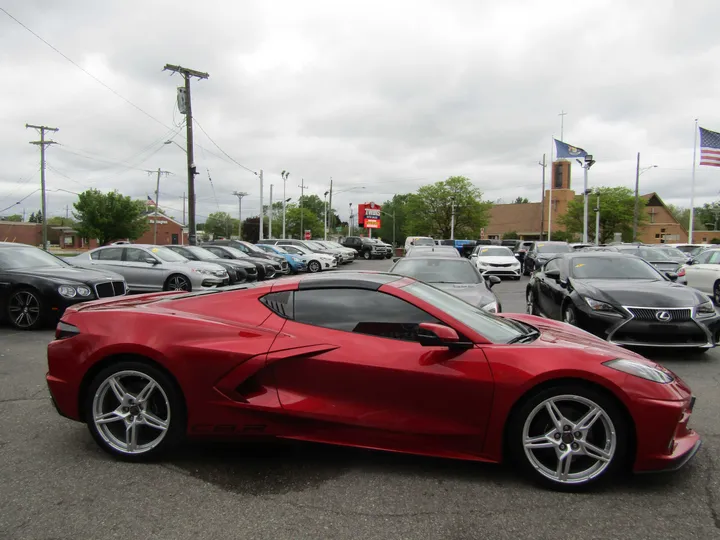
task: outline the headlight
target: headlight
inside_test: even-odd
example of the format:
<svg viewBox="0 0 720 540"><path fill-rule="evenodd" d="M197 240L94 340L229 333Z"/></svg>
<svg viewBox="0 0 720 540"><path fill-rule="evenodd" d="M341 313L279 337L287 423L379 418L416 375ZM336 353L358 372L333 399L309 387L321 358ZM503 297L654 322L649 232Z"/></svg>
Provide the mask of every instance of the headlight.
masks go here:
<svg viewBox="0 0 720 540"><path fill-rule="evenodd" d="M665 384L672 382L675 378L669 373L661 369L637 361L626 359L615 359L602 363L607 367L635 376L654 382Z"/></svg>
<svg viewBox="0 0 720 540"><path fill-rule="evenodd" d="M203 275L213 275L211 271L205 269L201 269L195 268L191 270L194 272Z"/></svg>
<svg viewBox="0 0 720 540"><path fill-rule="evenodd" d="M511 267L519 267L520 265L520 263L516 261L512 263L511 262Z"/></svg>
<svg viewBox="0 0 720 540"><path fill-rule="evenodd" d="M64 297L68 298L72 298L76 296L77 292L75 288L70 286L60 286L58 289L59 294Z"/></svg>
<svg viewBox="0 0 720 540"><path fill-rule="evenodd" d="M622 317L622 315L611 305L605 302L598 301L594 299L586 297L583 297L585 301L590 307L593 311L611 316Z"/></svg>
<svg viewBox="0 0 720 540"><path fill-rule="evenodd" d="M291 256L291 260L296 263L300 263L303 262L299 258L295 256Z"/></svg>
<svg viewBox="0 0 720 540"><path fill-rule="evenodd" d="M483 310L488 312L491 313L497 313L497 303L498 302L494 301L492 302L487 304L483 306L482 307Z"/></svg>
<svg viewBox="0 0 720 540"><path fill-rule="evenodd" d="M90 296L92 292L88 287L81 286L76 288L77 294L84 297Z"/></svg>
<svg viewBox="0 0 720 540"><path fill-rule="evenodd" d="M696 316L699 318L714 316L716 312L712 300L704 303L697 306L696 311Z"/></svg>

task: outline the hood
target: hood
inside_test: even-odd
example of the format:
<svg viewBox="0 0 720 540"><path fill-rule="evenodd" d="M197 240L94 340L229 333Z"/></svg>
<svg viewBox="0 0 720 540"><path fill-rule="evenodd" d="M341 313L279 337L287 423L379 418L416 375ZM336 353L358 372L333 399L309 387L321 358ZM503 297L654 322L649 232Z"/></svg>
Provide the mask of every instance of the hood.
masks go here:
<svg viewBox="0 0 720 540"><path fill-rule="evenodd" d="M245 262L244 260L236 259L218 259L214 260L201 261L207 263L214 264L222 266L230 266L236 268L248 269L249 268L255 268L255 264L251 262Z"/></svg>
<svg viewBox="0 0 720 540"><path fill-rule="evenodd" d="M484 256L482 257L477 257L478 264L486 263L487 264L519 264L515 256Z"/></svg>
<svg viewBox="0 0 720 540"><path fill-rule="evenodd" d="M62 267L53 266L49 267L38 267L34 268L10 270L11 274L24 275L46 278L51 281L56 282L95 283L111 281L124 281L124 277L113 272L101 270L96 270L83 267Z"/></svg>
<svg viewBox="0 0 720 540"><path fill-rule="evenodd" d="M208 270L214 272L219 272L226 273L226 270L221 265L213 263L201 261L191 261L184 264L194 269L204 270Z"/></svg>
<svg viewBox="0 0 720 540"><path fill-rule="evenodd" d="M433 286L461 299L468 303L477 307L481 307L489 303L498 301L493 292L482 283L476 284L433 283Z"/></svg>
<svg viewBox="0 0 720 540"><path fill-rule="evenodd" d="M235 259L244 262L248 262L256 265L259 264L263 265L264 267L268 266L272 266L274 261L268 259L251 256L248 256L241 259Z"/></svg>
<svg viewBox="0 0 720 540"><path fill-rule="evenodd" d="M571 278L570 283L579 294L586 296L618 306L628 306L665 308L680 307L692 307L707 301L707 297L700 292L686 286L668 281L650 280L615 280L593 279L580 280Z"/></svg>

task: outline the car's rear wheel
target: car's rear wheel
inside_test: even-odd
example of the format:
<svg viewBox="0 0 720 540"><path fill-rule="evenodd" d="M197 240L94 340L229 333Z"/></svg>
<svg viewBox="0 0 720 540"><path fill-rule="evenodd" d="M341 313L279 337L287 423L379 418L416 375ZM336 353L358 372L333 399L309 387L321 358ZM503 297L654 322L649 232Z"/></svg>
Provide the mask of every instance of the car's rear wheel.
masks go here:
<svg viewBox="0 0 720 540"><path fill-rule="evenodd" d="M311 273L315 273L320 272L322 268L320 263L317 261L313 260L308 263L308 271Z"/></svg>
<svg viewBox="0 0 720 540"><path fill-rule="evenodd" d="M22 288L11 292L7 304L7 315L12 325L19 330L37 330L43 323L43 302L40 295L36 290L28 288Z"/></svg>
<svg viewBox="0 0 720 540"><path fill-rule="evenodd" d="M185 414L183 401L177 385L159 369L141 362L121 361L101 371L90 384L84 404L84 414L90 433L102 449L119 458L136 461L152 459L167 451L182 439L185 428Z"/></svg>
<svg viewBox="0 0 720 540"><path fill-rule="evenodd" d="M190 282L188 278L180 274L176 274L169 276L165 283L164 290L169 291L191 291L192 287Z"/></svg>
<svg viewBox="0 0 720 540"><path fill-rule="evenodd" d="M720 280L719 280L715 282L713 289L713 298L714 302L716 305L720 305Z"/></svg>
<svg viewBox="0 0 720 540"><path fill-rule="evenodd" d="M566 323L574 326L578 326L577 313L573 305L568 301L563 308L562 320Z"/></svg>
<svg viewBox="0 0 720 540"><path fill-rule="evenodd" d="M537 307L535 301L535 296L533 290L529 289L526 296L526 309L527 313L533 315L537 316L538 312Z"/></svg>
<svg viewBox="0 0 720 540"><path fill-rule="evenodd" d="M370 260L372 256L370 251L364 251L363 254L363 258L366 260Z"/></svg>
<svg viewBox="0 0 720 540"><path fill-rule="evenodd" d="M628 448L629 428L622 412L612 398L592 388L577 384L564 384L539 391L524 402L512 417L508 432L510 449L514 458L527 475L537 482L553 489L568 491L584 489L610 477L625 465Z"/></svg>

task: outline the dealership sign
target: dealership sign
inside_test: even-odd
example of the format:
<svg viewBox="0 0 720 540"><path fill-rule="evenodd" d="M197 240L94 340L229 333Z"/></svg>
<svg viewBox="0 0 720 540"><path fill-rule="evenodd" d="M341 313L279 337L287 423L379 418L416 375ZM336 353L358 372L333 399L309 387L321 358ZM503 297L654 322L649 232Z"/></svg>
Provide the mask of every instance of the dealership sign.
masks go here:
<svg viewBox="0 0 720 540"><path fill-rule="evenodd" d="M381 207L373 202L358 205L358 224L360 228L375 229L379 229L381 226Z"/></svg>

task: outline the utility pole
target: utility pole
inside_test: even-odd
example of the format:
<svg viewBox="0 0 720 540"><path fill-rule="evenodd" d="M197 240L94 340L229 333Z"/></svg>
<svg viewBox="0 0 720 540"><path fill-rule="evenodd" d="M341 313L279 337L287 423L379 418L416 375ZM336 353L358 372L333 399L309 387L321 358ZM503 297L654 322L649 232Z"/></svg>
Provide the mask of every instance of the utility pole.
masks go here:
<svg viewBox="0 0 720 540"><path fill-rule="evenodd" d="M455 199L453 196L451 199L451 231L450 240L454 240L455 218Z"/></svg>
<svg viewBox="0 0 720 540"><path fill-rule="evenodd" d="M273 207L272 209L273 201L273 184L270 184L269 207L269 225L268 238L271 239L273 238L272 231Z"/></svg>
<svg viewBox="0 0 720 540"><path fill-rule="evenodd" d="M560 141L563 142L564 130L564 116L569 114L563 111L565 110L561 110L561 114L557 115L561 117L561 126Z"/></svg>
<svg viewBox="0 0 720 540"><path fill-rule="evenodd" d="M596 214L596 221L595 242L596 247L599 245L600 225L600 196L598 191L596 202L596 206L595 210Z"/></svg>
<svg viewBox="0 0 720 540"><path fill-rule="evenodd" d="M157 244L157 227L158 223L159 203L159 194L160 180L161 174L169 175L170 173L166 171L162 171L159 167L157 173L157 177L155 195L154 231L153 232L153 244ZM154 172L148 171L149 174L154 174Z"/></svg>
<svg viewBox="0 0 720 540"><path fill-rule="evenodd" d="M300 220L300 239L304 239L304 235L303 222L304 215L303 204L305 184L304 183L304 179L301 179L301 185L297 187L301 187L300 208L301 213Z"/></svg>
<svg viewBox="0 0 720 540"><path fill-rule="evenodd" d="M232 194L238 197L239 207L239 221L238 234L240 239L242 240L242 198L249 194L246 192L242 192L234 191Z"/></svg>
<svg viewBox="0 0 720 540"><path fill-rule="evenodd" d="M329 200L329 207L330 217L332 214L332 206L333 184L333 180L331 176L330 179ZM329 221L329 219L327 211L326 210L326 221L330 222ZM328 223L328 227L330 227L333 225L330 223ZM327 237L324 239L327 240Z"/></svg>
<svg viewBox="0 0 720 540"><path fill-rule="evenodd" d="M186 194L184 191L182 196L183 202L183 216L182 221L184 227L186 223Z"/></svg>
<svg viewBox="0 0 720 540"><path fill-rule="evenodd" d="M66 209L65 218L67 220L69 220L69 205L66 205Z"/></svg>
<svg viewBox="0 0 720 540"><path fill-rule="evenodd" d="M288 171L282 170L281 176L283 179L283 203L282 226L282 238L285 239L286 237L286 205L287 201L286 192L286 187L287 179L290 174Z"/></svg>
<svg viewBox="0 0 720 540"><path fill-rule="evenodd" d="M263 179L263 170L261 169L259 173L260 187L260 208L259 231L259 241L262 241L264 238L264 216L265 218L263 195L264 190Z"/></svg>
<svg viewBox="0 0 720 540"><path fill-rule="evenodd" d="M634 210L633 215L633 219L632 238L633 242L637 242L637 233L639 213L639 187L640 165L640 152L637 153L635 188Z"/></svg>
<svg viewBox="0 0 720 540"><path fill-rule="evenodd" d="M188 176L188 212L189 232L188 245L197 245L196 232L196 202L194 180L197 173L194 161L193 132L192 110L191 99L191 87L190 83L191 77L196 77L201 80L209 78L209 74L175 65L166 64L163 69L175 73L180 73L184 79L185 98L186 132L187 143L186 145Z"/></svg>
<svg viewBox="0 0 720 540"><path fill-rule="evenodd" d="M41 199L42 221L42 230L43 250L47 250L47 244L48 240L47 229L46 200L45 164L45 147L54 144L58 144L54 141L45 141L45 132L48 131L56 132L60 129L45 126L31 125L26 123L26 129L31 128L39 130L40 134L40 141L33 141L29 143L32 144L39 145L41 153Z"/></svg>
<svg viewBox="0 0 720 540"><path fill-rule="evenodd" d="M328 213L327 198L329 191L324 192L324 231L323 240L327 240L328 218Z"/></svg>
<svg viewBox="0 0 720 540"><path fill-rule="evenodd" d="M547 155L543 154L542 162L538 162L542 167L542 183L541 206L541 212L540 235L540 240L544 239L543 238L544 225L545 199L545 174L547 165L546 164L546 156Z"/></svg>
<svg viewBox="0 0 720 540"><path fill-rule="evenodd" d="M348 232L348 236L352 236L353 218L352 203L349 203L349 211Z"/></svg>

